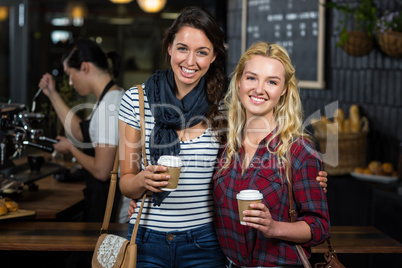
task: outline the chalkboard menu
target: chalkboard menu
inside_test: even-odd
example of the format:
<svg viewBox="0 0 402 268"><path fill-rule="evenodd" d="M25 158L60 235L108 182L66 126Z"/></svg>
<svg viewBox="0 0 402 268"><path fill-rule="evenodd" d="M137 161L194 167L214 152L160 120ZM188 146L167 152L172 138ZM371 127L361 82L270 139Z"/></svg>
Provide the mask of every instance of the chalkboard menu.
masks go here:
<svg viewBox="0 0 402 268"><path fill-rule="evenodd" d="M300 81L299 86L306 88L323 89L325 86L324 77L324 9L322 0L243 0L242 44L242 52L252 44L257 41L264 41L279 44L286 48L296 69L296 76Z"/></svg>

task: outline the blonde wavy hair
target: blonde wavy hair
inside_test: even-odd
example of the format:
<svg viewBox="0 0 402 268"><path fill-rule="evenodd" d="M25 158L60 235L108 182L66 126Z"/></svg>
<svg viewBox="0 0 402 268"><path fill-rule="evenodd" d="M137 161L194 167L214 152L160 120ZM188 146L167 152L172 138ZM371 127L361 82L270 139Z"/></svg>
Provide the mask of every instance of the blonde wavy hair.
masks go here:
<svg viewBox="0 0 402 268"><path fill-rule="evenodd" d="M246 122L246 111L240 100L239 91L239 83L247 62L258 55L278 60L284 66L285 72L285 86L287 89L286 93L282 96L273 111L274 118L278 126L278 131L268 140L266 145L268 150L275 155L280 163L289 166L286 156L289 151L291 146L298 138L302 136L310 139L308 135L304 133L302 128L303 122L303 112L297 84L298 82L295 76L295 70L287 52L281 45L262 42L257 42L250 47L242 56L235 70L231 75L231 79L228 92L224 100L228 113L228 122L227 143L226 152L227 154L223 168L227 168L234 158L239 158L238 152L242 145L242 140L243 132ZM270 151L268 144L278 136L280 137L280 142L274 151Z"/></svg>

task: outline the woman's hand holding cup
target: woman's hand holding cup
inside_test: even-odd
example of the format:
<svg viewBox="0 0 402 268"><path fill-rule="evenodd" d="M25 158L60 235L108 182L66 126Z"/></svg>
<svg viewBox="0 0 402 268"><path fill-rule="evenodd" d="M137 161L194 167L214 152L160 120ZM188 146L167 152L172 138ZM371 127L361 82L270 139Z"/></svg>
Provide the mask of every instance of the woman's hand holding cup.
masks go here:
<svg viewBox="0 0 402 268"><path fill-rule="evenodd" d="M147 166L144 172L144 176L145 188L150 191L155 192L162 192L161 187L166 187L164 186L168 185L168 180L170 179L170 175L165 173L163 173L167 171L167 167L159 165L151 165Z"/></svg>
<svg viewBox="0 0 402 268"><path fill-rule="evenodd" d="M181 171L182 163L182 162L181 158L177 156L167 155L162 155L158 160L158 164L167 168L167 171L163 173L169 174L170 179L168 182L168 184L163 186L162 190L165 191L175 191L178 185L179 180Z"/></svg>
<svg viewBox="0 0 402 268"><path fill-rule="evenodd" d="M275 237L274 235L276 223L272 217L269 210L265 204L257 202L249 205L251 210L247 210L243 211L243 215L244 215L243 219L246 223L246 225L256 229L261 232L265 237L270 238Z"/></svg>

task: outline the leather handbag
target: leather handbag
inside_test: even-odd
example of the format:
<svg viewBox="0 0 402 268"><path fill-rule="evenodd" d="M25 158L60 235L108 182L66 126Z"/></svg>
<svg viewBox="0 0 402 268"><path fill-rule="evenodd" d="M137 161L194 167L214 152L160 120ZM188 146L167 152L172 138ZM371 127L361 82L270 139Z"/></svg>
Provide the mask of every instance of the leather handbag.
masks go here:
<svg viewBox="0 0 402 268"><path fill-rule="evenodd" d="M345 268L345 267L339 260L336 254L334 249L333 249L330 241L329 238L326 241L328 245L328 250L324 255L325 262L317 263L315 265L315 268Z"/></svg>
<svg viewBox="0 0 402 268"><path fill-rule="evenodd" d="M146 192L142 198L142 202L135 223L130 241L123 237L108 233L109 224L113 205L115 189L117 184L117 178L119 163L119 153L117 150L113 168L111 175L110 185L105 213L100 235L97 241L93 255L91 264L93 268L135 268L137 260L137 246L135 242L141 216L146 196ZM145 122L144 99L143 90L141 85L137 85L139 93L140 119L142 148L143 160L146 167L147 165L145 146Z"/></svg>
<svg viewBox="0 0 402 268"><path fill-rule="evenodd" d="M332 246L329 238L327 238L326 241L328 245L328 251L324 255L325 262L317 263L313 266L316 268L346 268L339 260ZM289 197L289 207L290 222L294 222L295 211L294 207L293 198L293 194L292 179L290 175L290 170L287 170L287 176L289 179L288 187ZM300 244L296 244L296 247L299 257L302 262L304 268L312 268L308 258Z"/></svg>

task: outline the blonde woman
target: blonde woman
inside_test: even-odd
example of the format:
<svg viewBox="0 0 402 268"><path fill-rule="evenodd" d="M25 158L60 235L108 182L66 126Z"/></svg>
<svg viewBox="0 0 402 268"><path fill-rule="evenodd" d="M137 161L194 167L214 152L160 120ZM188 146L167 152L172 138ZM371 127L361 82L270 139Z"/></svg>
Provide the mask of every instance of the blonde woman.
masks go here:
<svg viewBox="0 0 402 268"><path fill-rule="evenodd" d="M227 144L219 162L219 171L214 175L215 225L221 247L227 257L227 267L244 267L301 266L294 244L301 244L306 252L310 254L310 247L322 242L328 237L330 224L325 192L315 179L322 168L322 164L307 134L303 132L302 126L303 120L302 108L295 76L295 70L285 49L276 44L260 42L251 46L241 58L232 77L225 101L228 108L228 123ZM258 189L263 195L262 203L252 203L253 210L241 211L245 224L241 226L236 196L243 189ZM289 178L293 186L294 200L296 208L296 222L290 223L288 188ZM287 170L290 174L288 179Z"/></svg>

